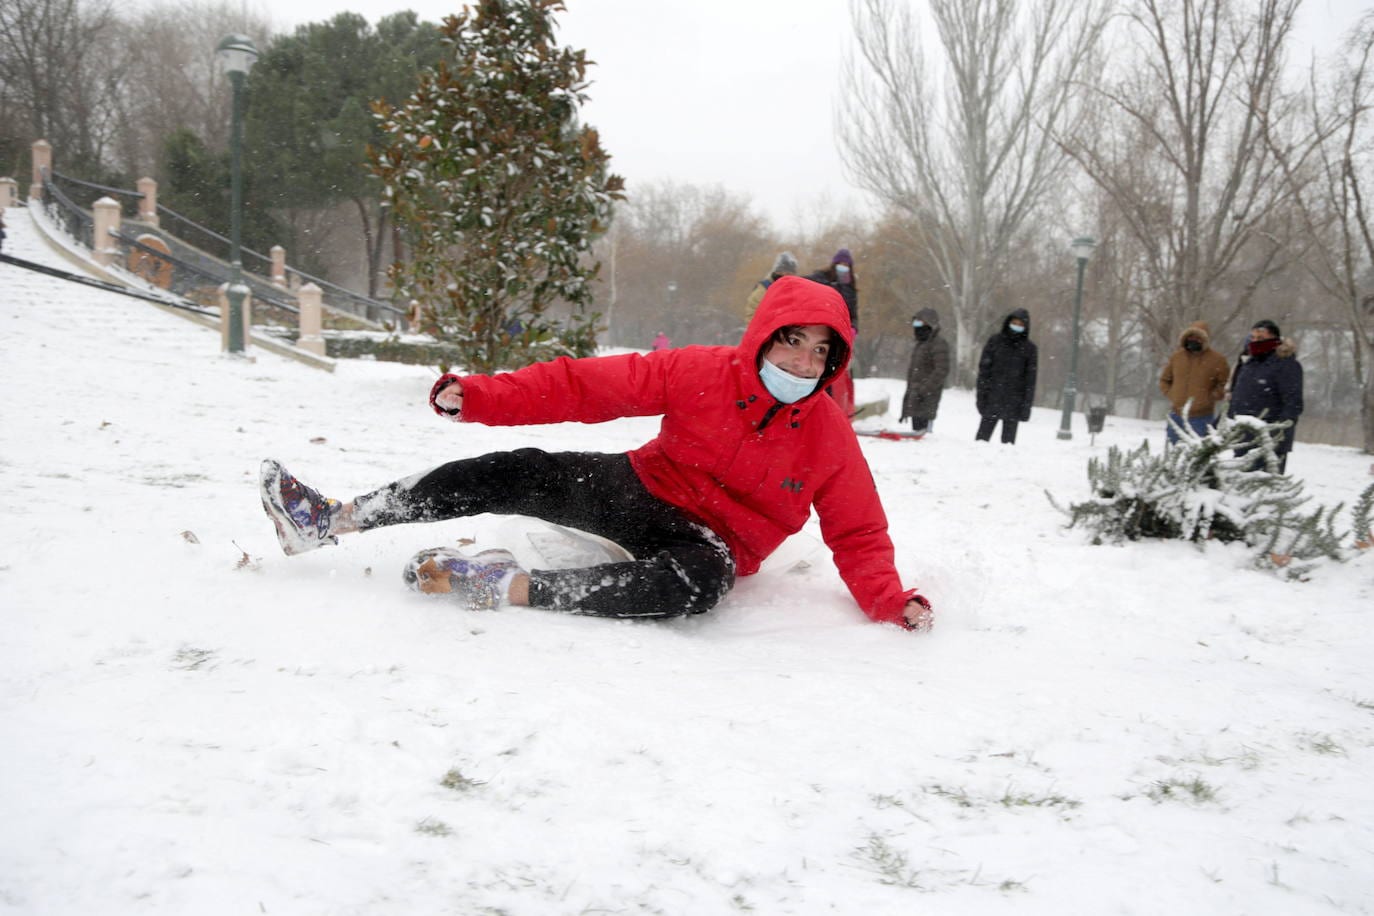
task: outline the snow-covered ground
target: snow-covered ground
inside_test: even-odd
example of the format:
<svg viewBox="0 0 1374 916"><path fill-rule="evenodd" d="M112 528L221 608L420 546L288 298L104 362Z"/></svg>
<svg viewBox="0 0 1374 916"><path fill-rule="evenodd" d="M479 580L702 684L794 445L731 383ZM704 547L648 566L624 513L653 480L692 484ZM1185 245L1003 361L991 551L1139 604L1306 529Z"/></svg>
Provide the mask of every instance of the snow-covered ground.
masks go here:
<svg viewBox="0 0 1374 916"><path fill-rule="evenodd" d="M653 435L654 420L507 430L447 424L426 408L430 369L344 361L333 375L260 351L252 361L220 356L218 334L140 302L0 265L0 851L0 912L35 914L730 914L1374 913L1374 556L1323 569L1297 585L1251 569L1244 548L1165 543L1093 548L1048 503L1084 498L1088 457L1163 434L1152 424L1112 418L1104 435L1057 441L1058 415L1038 409L1015 447L976 443L970 393L949 391L933 436L917 444L864 440L889 513L902 573L935 601L939 625L925 637L865 621L822 552L801 572L778 568L743 581L714 613L671 623L611 622L519 609L474 614L404 591L398 572L414 550L467 537L529 553L525 522L493 518L385 529L297 559L282 556L255 492L259 460L271 455L329 494L346 497L445 459L513 446L622 451ZM1300 442L1289 467L1321 502L1350 501L1370 480L1370 455ZM9 254L52 261L23 210L8 210ZM860 380L859 394L901 393L898 381Z"/></svg>

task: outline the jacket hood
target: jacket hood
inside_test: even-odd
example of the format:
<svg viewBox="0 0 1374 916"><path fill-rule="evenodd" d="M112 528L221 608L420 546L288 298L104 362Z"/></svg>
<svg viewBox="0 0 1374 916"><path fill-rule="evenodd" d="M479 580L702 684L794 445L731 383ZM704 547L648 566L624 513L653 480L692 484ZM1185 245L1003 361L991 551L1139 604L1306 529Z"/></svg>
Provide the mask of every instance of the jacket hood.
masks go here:
<svg viewBox="0 0 1374 916"><path fill-rule="evenodd" d="M1026 328L1025 332L1019 335L1015 335L1016 338L1029 339L1031 334L1032 328L1029 313L1025 308L1018 308L1011 311L1004 320L1001 329L1003 334L1009 336L1013 336L1008 327L1013 319L1019 319L1025 324Z"/></svg>
<svg viewBox="0 0 1374 916"><path fill-rule="evenodd" d="M762 389L762 382L758 380L757 361L774 334L783 327L797 325L825 325L831 329L840 345L832 348L832 355L815 391L822 394L824 387L847 367L852 352L853 336L847 307L839 292L827 285L796 276L784 276L772 283L764 295L739 344L740 364L747 377L752 376L754 386Z"/></svg>
<svg viewBox="0 0 1374 916"><path fill-rule="evenodd" d="M915 314L914 318L923 322L938 331L940 328L940 321L938 311L933 308L927 307L921 309Z"/></svg>
<svg viewBox="0 0 1374 916"><path fill-rule="evenodd" d="M1180 333L1178 340L1178 346L1183 347L1186 341L1190 338L1194 338L1200 340L1205 350L1210 346L1210 329L1208 324L1202 321L1198 321L1191 324Z"/></svg>

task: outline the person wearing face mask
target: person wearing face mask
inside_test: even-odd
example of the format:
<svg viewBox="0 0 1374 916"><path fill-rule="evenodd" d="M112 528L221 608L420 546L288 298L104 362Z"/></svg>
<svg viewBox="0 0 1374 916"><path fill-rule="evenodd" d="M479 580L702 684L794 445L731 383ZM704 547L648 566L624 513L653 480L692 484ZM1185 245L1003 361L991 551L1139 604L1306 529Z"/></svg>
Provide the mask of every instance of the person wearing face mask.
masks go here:
<svg viewBox="0 0 1374 916"><path fill-rule="evenodd" d="M1027 310L1019 308L1014 310L1005 318L1000 332L990 337L982 350L976 384L976 406L982 419L976 435L976 440L989 441L998 421L1002 422L1001 442L1014 445L1019 423L1029 420L1034 398L1038 368L1038 349L1030 339L1030 318Z"/></svg>
<svg viewBox="0 0 1374 916"><path fill-rule="evenodd" d="M949 343L940 335L939 315L935 309L927 307L918 311L912 321L915 342L909 366L906 389L899 422L910 417L914 433L926 433L933 430L933 422L938 412L943 389L950 369Z"/></svg>
<svg viewBox="0 0 1374 916"><path fill-rule="evenodd" d="M586 531L624 546L633 560L578 569L524 570L506 550L487 550L472 556L445 547L421 551L405 566L404 579L412 588L479 609L513 603L590 616L660 618L707 612L808 519L813 507L841 578L868 618L922 631L932 625L931 603L901 583L876 486L848 419L822 389L847 366L854 338L843 301L835 291L806 279L783 276L770 286L738 346L701 346L573 360L566 357L497 375L442 375L429 393L434 412L455 422L505 426L570 422L597 423L625 416L662 416L658 436L628 454L550 453L530 448L460 459L383 486L346 503L324 497L270 458L262 463L262 503L288 555L338 543L339 536L391 525L492 513L531 516Z"/></svg>
<svg viewBox="0 0 1374 916"><path fill-rule="evenodd" d="M1233 418L1245 416L1256 417L1268 422L1291 421L1275 450L1278 460L1278 473L1285 473L1287 458L1293 447L1298 419L1303 411L1303 367L1296 357L1296 344L1291 340L1282 338L1279 328L1272 320L1261 320L1252 327L1249 341L1232 375L1228 416ZM1235 455L1239 458L1257 447L1250 445L1236 450ZM1256 459L1253 469L1262 469L1261 463Z"/></svg>
<svg viewBox="0 0 1374 916"><path fill-rule="evenodd" d="M840 293L848 311L853 336L857 337L859 323L858 300L858 289L851 252L846 248L840 248L834 254L828 267L809 274L808 279L828 285ZM847 369L830 387L829 392L847 416L852 416L855 410L855 395L852 375Z"/></svg>
<svg viewBox="0 0 1374 916"><path fill-rule="evenodd" d="M1193 323L1180 334L1179 345L1162 371L1159 380L1160 391L1170 403L1171 411L1166 428L1167 442L1172 445L1179 438L1176 429L1185 423L1199 435L1206 435L1216 424L1216 405L1224 399L1230 368L1226 358L1210 346L1210 332L1207 323L1199 321Z"/></svg>

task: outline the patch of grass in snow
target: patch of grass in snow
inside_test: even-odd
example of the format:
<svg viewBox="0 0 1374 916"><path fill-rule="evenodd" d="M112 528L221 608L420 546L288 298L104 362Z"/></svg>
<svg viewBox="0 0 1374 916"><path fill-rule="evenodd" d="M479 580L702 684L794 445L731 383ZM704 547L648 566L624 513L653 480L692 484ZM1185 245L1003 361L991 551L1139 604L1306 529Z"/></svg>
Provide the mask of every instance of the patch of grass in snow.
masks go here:
<svg viewBox="0 0 1374 916"><path fill-rule="evenodd" d="M186 646L178 650L174 655L172 661L174 667L187 671L200 670L208 665L213 668L209 663L213 661L216 655L216 651Z"/></svg>
<svg viewBox="0 0 1374 916"><path fill-rule="evenodd" d="M938 784L925 787L925 791L929 794L948 799L960 807L971 808L975 806L973 799L962 788L950 789Z"/></svg>
<svg viewBox="0 0 1374 916"><path fill-rule="evenodd" d="M1357 697L1352 697L1352 702L1359 708L1371 711L1374 711L1374 701L1364 699Z"/></svg>
<svg viewBox="0 0 1374 916"><path fill-rule="evenodd" d="M1331 735L1320 733L1300 733L1298 737L1299 745L1317 754L1340 756L1346 756L1346 752L1343 746L1336 742Z"/></svg>
<svg viewBox="0 0 1374 916"><path fill-rule="evenodd" d="M1216 757L1204 751L1193 756L1176 759L1167 757L1156 758L1162 762L1171 764L1176 763L1193 763L1213 767L1218 767L1233 763L1246 771L1258 769L1262 761L1259 752L1252 748L1242 747L1238 753L1228 756Z"/></svg>
<svg viewBox="0 0 1374 916"><path fill-rule="evenodd" d="M1031 807L1060 808L1066 810L1076 809L1081 806L1081 802L1056 793L1040 796L1033 795L1029 793L1016 792L1009 788L998 801L1005 807Z"/></svg>
<svg viewBox="0 0 1374 916"><path fill-rule="evenodd" d="M448 825L441 821L430 817L426 817L417 823L415 828L416 832L430 836L443 837L451 835L453 831Z"/></svg>
<svg viewBox="0 0 1374 916"><path fill-rule="evenodd" d="M440 786L459 792L465 792L485 784L483 781L475 780L465 776L457 767L450 769L440 781Z"/></svg>
<svg viewBox="0 0 1374 916"><path fill-rule="evenodd" d="M1009 786L1000 797L979 799L969 795L963 788L951 789L937 784L925 788L926 793L947 799L962 808L984 807L994 804L1007 808L1032 807L1071 810L1082 806L1080 801L1055 793L1039 795L1031 793L1018 791Z"/></svg>
<svg viewBox="0 0 1374 916"><path fill-rule="evenodd" d="M906 854L893 848L880 836L871 833L865 845L855 849L852 855L868 869L873 871L878 875L880 883L890 886L918 889L924 889L919 880L919 872L909 867Z"/></svg>
<svg viewBox="0 0 1374 916"><path fill-rule="evenodd" d="M1172 777L1168 779L1156 781L1152 787L1146 792L1146 796L1157 803L1161 803L1167 800L1181 801L1195 803L1216 802L1218 790L1194 774L1189 777Z"/></svg>

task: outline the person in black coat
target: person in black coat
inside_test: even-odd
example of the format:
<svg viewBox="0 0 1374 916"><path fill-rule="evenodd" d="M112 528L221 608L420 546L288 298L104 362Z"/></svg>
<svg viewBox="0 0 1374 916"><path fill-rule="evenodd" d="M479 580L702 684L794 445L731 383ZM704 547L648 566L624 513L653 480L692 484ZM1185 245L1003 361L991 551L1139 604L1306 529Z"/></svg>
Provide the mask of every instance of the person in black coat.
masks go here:
<svg viewBox="0 0 1374 916"><path fill-rule="evenodd" d="M1232 376L1228 417L1253 416L1269 422L1292 421L1275 448L1279 473L1285 473L1287 457L1293 446L1297 421L1303 410L1303 367L1296 357L1296 347L1292 341L1283 339L1277 325L1271 320L1260 320L1251 329L1249 342ZM1236 456L1241 457L1257 446L1250 445L1236 449ZM1257 458L1252 469L1262 469L1261 463Z"/></svg>
<svg viewBox="0 0 1374 916"><path fill-rule="evenodd" d="M909 366L906 389L899 422L910 417L914 433L930 432L938 411L943 389L950 369L949 343L940 335L940 322L938 312L932 308L923 308L916 313L912 321L915 343Z"/></svg>
<svg viewBox="0 0 1374 916"><path fill-rule="evenodd" d="M827 285L838 291L845 302L855 337L858 333L858 296L857 279L854 271L852 253L846 248L840 248L833 257L828 267L809 274L806 279ZM829 394L846 415L852 417L856 411L855 394L851 363L850 367L827 388Z"/></svg>
<svg viewBox="0 0 1374 916"><path fill-rule="evenodd" d="M1018 308L1007 316L999 333L989 338L982 351L976 385L976 406L982 418L976 438L988 442L998 421L1003 423L1001 442L1009 444L1015 443L1018 424L1029 419L1034 397L1038 365L1038 349L1030 339L1030 319L1027 310Z"/></svg>

